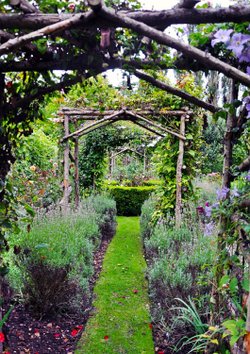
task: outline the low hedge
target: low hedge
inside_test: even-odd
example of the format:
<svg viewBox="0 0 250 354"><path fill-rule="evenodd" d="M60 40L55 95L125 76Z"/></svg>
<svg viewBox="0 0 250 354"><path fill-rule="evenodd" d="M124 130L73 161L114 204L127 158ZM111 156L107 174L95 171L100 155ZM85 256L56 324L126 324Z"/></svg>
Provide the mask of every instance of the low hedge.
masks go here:
<svg viewBox="0 0 250 354"><path fill-rule="evenodd" d="M117 215L128 216L139 216L141 213L141 208L144 201L148 199L151 193L155 191L156 187L154 186L127 187L115 186L110 186L108 189L112 197L116 201L117 211Z"/></svg>

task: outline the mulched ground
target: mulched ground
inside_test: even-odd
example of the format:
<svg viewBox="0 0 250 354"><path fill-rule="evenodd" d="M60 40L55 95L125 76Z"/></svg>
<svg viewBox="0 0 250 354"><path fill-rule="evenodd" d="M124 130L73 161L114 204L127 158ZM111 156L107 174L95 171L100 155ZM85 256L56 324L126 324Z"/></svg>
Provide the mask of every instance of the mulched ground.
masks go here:
<svg viewBox="0 0 250 354"><path fill-rule="evenodd" d="M59 317L40 320L34 319L29 311L23 305L19 304L15 306L7 322L3 328L7 338L4 353L19 354L47 354L51 353L56 354L73 354L74 350L84 328L92 309L91 301L82 311L81 315L70 317ZM96 253L94 259L94 265L95 271L90 283L91 292L93 292L93 288L95 283L98 278L102 268L103 259L108 246L111 240L103 240L99 249Z"/></svg>

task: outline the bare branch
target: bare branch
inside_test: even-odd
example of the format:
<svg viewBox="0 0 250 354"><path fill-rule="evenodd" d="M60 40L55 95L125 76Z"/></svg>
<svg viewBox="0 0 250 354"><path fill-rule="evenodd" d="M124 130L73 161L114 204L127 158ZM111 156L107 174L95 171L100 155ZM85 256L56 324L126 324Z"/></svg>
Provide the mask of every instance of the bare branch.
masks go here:
<svg viewBox="0 0 250 354"><path fill-rule="evenodd" d="M241 172L247 171L250 170L250 156L247 157L249 158L247 158L238 166L238 170Z"/></svg>
<svg viewBox="0 0 250 354"><path fill-rule="evenodd" d="M40 10L31 4L26 0L10 0L10 5L14 7L18 7L25 13L36 13Z"/></svg>
<svg viewBox="0 0 250 354"><path fill-rule="evenodd" d="M149 75L135 69L134 73L137 77L148 82L161 89L177 96L197 106L207 110L213 113L214 113L220 110L220 108L216 107L213 105L209 103L203 101L198 98L178 89L171 86L161 81L156 79Z"/></svg>
<svg viewBox="0 0 250 354"><path fill-rule="evenodd" d="M190 58L197 60L207 67L209 69L217 70L245 85L250 87L250 76L226 63L199 49L187 44L164 33L140 22L134 20L125 15L117 14L114 10L104 7L99 11L100 15L112 21L116 21L118 23L122 26L132 29L138 33L140 33L153 39L159 43L168 46L177 50L183 53Z"/></svg>
<svg viewBox="0 0 250 354"><path fill-rule="evenodd" d="M33 32L27 34L20 37L17 37L8 41L0 46L0 55L5 54L11 52L16 49L25 45L26 44L43 37L48 35L53 34L56 32L63 31L67 29L72 27L75 23L85 23L92 19L93 18L93 14L94 13L90 12L86 14L81 14L75 15L71 18L60 22L53 25L50 25Z"/></svg>
<svg viewBox="0 0 250 354"><path fill-rule="evenodd" d="M174 5L174 9L183 8L187 9L191 9L195 7L195 5L199 3L201 1L199 0L181 0L175 7Z"/></svg>
<svg viewBox="0 0 250 354"><path fill-rule="evenodd" d="M218 23L233 22L238 23L250 21L250 6L243 6L237 5L226 8L189 9L182 8L159 11L119 11L118 14L122 14L153 27L164 29L172 24L185 24ZM28 29L33 30L57 23L64 20L71 18L76 15L63 13L61 14L26 14L25 16L18 14L0 14L0 29ZM96 28L100 26L117 26L117 24L105 20L101 20L99 19L93 19L90 25ZM74 24L72 28L84 27L84 23L79 22Z"/></svg>

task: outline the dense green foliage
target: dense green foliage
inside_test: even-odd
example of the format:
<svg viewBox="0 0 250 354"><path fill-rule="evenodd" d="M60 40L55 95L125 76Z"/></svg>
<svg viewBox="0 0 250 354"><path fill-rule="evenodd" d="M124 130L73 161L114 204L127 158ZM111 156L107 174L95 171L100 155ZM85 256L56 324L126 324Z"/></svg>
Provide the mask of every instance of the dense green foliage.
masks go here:
<svg viewBox="0 0 250 354"><path fill-rule="evenodd" d="M108 188L109 192L112 197L116 201L117 211L117 215L132 216L137 216L141 214L141 207L145 200L148 199L150 194L156 190L155 186L148 186L132 187L110 186Z"/></svg>
<svg viewBox="0 0 250 354"><path fill-rule="evenodd" d="M93 273L93 253L99 247L102 236L107 237L107 228L109 228L110 238L114 232L115 203L106 197L96 196L84 200L78 212L63 216L57 211L53 211L49 214L37 218L29 233L24 230L16 237L11 237L9 241L14 250L8 254L8 260L11 265L8 277L12 286L18 294L24 296L24 301L31 305L36 314L47 314L61 310L68 311L79 308L83 293L86 300L89 296L88 291L90 277ZM102 230L106 233L104 236Z"/></svg>

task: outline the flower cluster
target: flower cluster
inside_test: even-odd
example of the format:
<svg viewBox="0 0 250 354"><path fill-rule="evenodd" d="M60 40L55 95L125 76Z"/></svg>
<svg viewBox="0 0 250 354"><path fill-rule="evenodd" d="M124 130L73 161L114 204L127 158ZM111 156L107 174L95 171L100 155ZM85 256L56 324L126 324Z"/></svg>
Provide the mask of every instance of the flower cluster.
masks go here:
<svg viewBox="0 0 250 354"><path fill-rule="evenodd" d="M250 48L249 44L250 40L250 35L246 34L238 33L234 32L232 29L226 30L219 29L214 35L214 39L212 39L211 43L212 47L219 43L224 43L227 49L231 50L238 59L240 63L250 63Z"/></svg>
<svg viewBox="0 0 250 354"><path fill-rule="evenodd" d="M212 235L214 229L215 223L212 219L212 215L214 210L218 210L220 206L228 197L229 195L229 201L232 202L237 198L241 196L239 190L235 187L231 190L225 186L220 189L216 191L217 197L217 202L211 205L207 202L206 202L204 207L199 205L196 209L198 214L201 218L202 221L204 225L204 236L208 236ZM250 171L249 171L245 178L248 181L250 181Z"/></svg>

